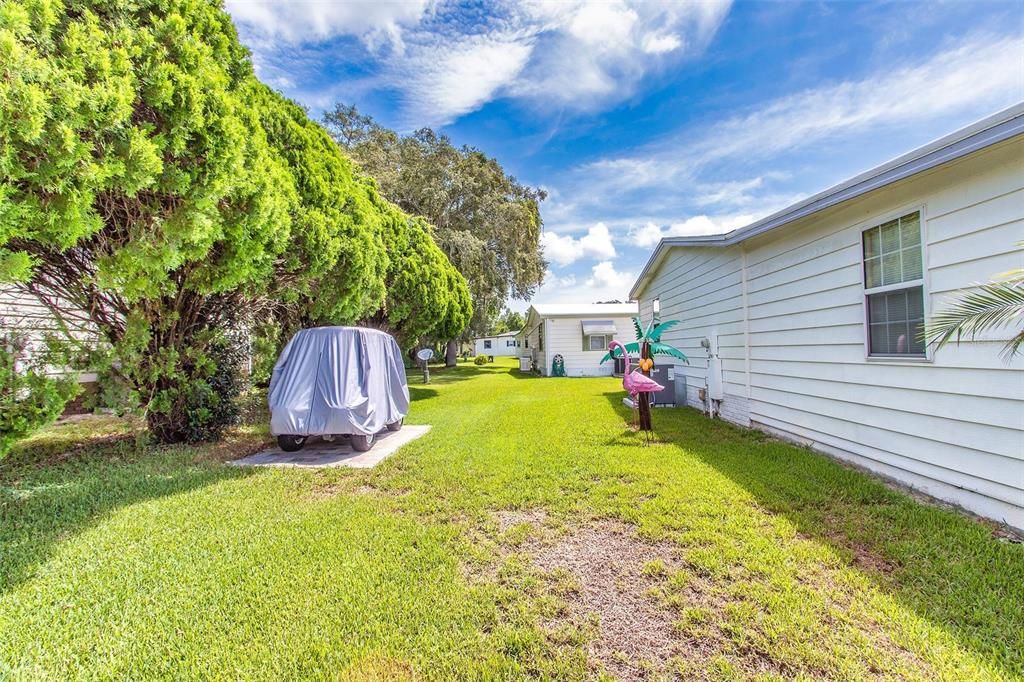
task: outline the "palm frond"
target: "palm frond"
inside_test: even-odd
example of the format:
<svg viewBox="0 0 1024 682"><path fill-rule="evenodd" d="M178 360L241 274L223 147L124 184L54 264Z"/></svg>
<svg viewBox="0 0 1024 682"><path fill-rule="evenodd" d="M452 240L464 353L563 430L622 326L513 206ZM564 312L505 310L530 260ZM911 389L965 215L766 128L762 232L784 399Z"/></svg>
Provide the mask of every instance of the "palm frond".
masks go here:
<svg viewBox="0 0 1024 682"><path fill-rule="evenodd" d="M610 351L603 356L599 364L601 364L615 357L621 357L623 352L617 347L611 351ZM639 342L633 342L635 343L624 344L627 353L634 355L638 355L640 351L640 346Z"/></svg>
<svg viewBox="0 0 1024 682"><path fill-rule="evenodd" d="M667 355L682 360L688 364L689 362L686 355L674 347L667 344L657 343L658 342L650 344L650 351L652 355Z"/></svg>
<svg viewBox="0 0 1024 682"><path fill-rule="evenodd" d="M680 323L679 320L670 320L657 325L651 333L650 338L651 342L659 342L663 333L672 327Z"/></svg>
<svg viewBox="0 0 1024 682"><path fill-rule="evenodd" d="M637 341L641 341L643 338L643 328L641 320L638 316L634 316L632 319L633 324L636 335Z"/></svg>
<svg viewBox="0 0 1024 682"><path fill-rule="evenodd" d="M943 310L932 317L924 332L924 339L939 349L954 340L958 345L965 335L972 339L989 330L1015 324L1024 326L1024 278L1011 281L995 282L979 285L978 289L963 292ZM1004 347L1003 354L1008 358L1013 357L1024 343L1024 330L1020 330Z"/></svg>
<svg viewBox="0 0 1024 682"><path fill-rule="evenodd" d="M644 339L650 341L650 336L654 328L655 324L655 320L653 317L651 321L647 326L644 332Z"/></svg>

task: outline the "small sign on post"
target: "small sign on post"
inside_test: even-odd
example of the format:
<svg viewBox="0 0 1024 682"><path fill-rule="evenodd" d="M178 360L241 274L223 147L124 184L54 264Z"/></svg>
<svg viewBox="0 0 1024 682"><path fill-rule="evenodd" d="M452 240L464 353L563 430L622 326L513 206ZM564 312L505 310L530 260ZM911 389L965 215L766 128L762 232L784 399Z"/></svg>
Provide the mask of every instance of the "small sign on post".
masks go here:
<svg viewBox="0 0 1024 682"><path fill-rule="evenodd" d="M428 363L432 358L434 354L433 350L429 348L423 348L416 352L417 359L421 361L423 372L423 384L429 384L430 380Z"/></svg>

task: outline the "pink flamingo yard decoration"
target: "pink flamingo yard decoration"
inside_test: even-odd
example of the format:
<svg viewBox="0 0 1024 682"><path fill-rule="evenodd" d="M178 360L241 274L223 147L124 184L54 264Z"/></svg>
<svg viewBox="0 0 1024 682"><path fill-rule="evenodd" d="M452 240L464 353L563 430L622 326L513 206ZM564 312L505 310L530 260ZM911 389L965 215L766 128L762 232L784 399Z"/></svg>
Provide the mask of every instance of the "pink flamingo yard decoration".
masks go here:
<svg viewBox="0 0 1024 682"><path fill-rule="evenodd" d="M609 351L613 356L616 348L620 349L625 360L625 367L623 379L623 387L629 394L633 401L635 407L638 405L638 397L640 393L651 393L664 390L664 386L659 384L649 377L645 375L638 369L631 371L631 367L629 355L625 347L617 341L612 340L609 344Z"/></svg>

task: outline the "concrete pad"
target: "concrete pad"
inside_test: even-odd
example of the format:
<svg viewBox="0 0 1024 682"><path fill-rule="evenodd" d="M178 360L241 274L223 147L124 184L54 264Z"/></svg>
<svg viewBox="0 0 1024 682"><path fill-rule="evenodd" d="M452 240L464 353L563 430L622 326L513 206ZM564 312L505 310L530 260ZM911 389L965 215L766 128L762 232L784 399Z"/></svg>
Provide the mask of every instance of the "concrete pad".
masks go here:
<svg viewBox="0 0 1024 682"><path fill-rule="evenodd" d="M431 425L407 425L397 432L386 431L377 435L375 445L367 452L357 452L352 449L347 436L336 436L334 442L327 442L313 436L302 450L289 453L278 448L270 449L229 463L240 466L275 466L317 468L336 467L371 468L398 450L404 445L425 435L430 429Z"/></svg>

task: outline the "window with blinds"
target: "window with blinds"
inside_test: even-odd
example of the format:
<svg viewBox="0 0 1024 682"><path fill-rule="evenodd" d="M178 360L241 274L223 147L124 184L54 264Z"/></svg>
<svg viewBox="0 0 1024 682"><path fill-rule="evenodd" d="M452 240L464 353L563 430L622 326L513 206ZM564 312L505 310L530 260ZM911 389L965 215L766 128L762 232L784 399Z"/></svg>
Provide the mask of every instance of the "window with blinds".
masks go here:
<svg viewBox="0 0 1024 682"><path fill-rule="evenodd" d="M914 212L863 231L863 264L865 297L867 312L869 355L885 357L925 357L925 344L921 337L924 321L924 274L921 236L920 213Z"/></svg>

